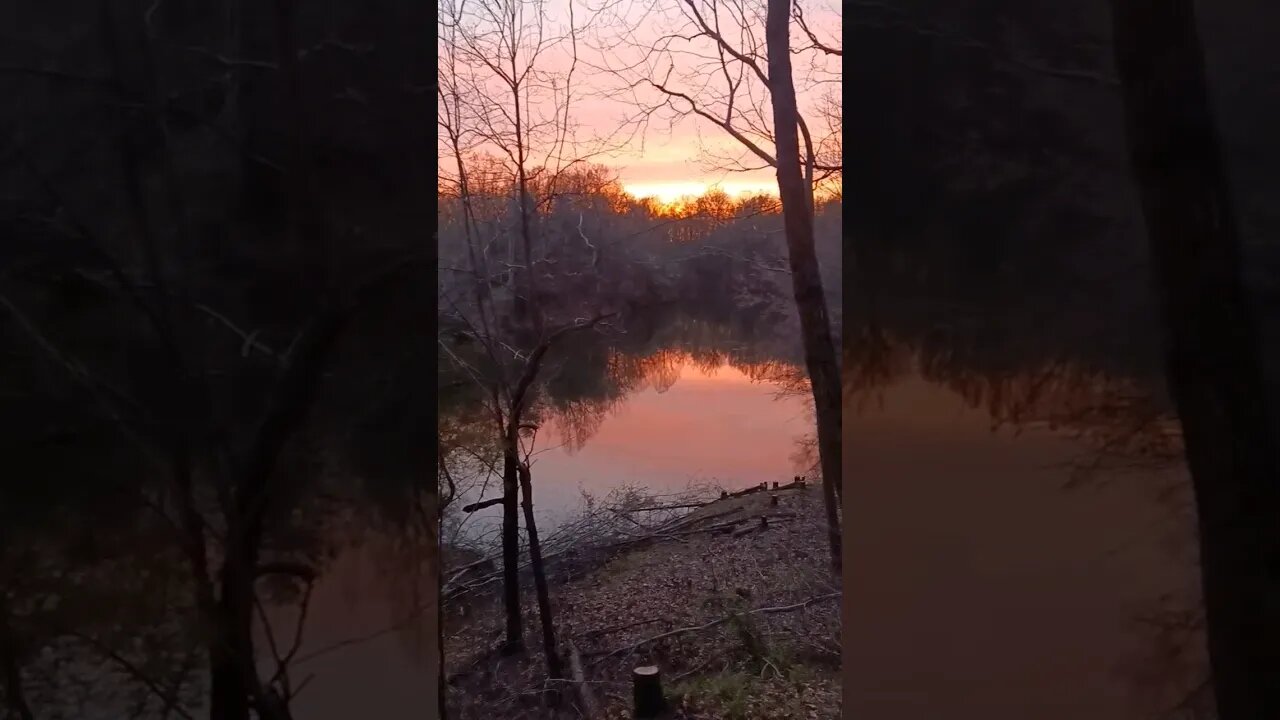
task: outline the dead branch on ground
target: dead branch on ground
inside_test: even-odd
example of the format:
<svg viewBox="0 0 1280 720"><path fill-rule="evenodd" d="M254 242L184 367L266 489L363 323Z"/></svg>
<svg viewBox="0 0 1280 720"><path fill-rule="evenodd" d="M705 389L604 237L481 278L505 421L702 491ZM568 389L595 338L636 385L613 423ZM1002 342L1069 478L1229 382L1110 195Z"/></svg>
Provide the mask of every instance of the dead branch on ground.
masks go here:
<svg viewBox="0 0 1280 720"><path fill-rule="evenodd" d="M772 614L790 612L806 608L814 604L837 598L842 596L842 592L833 592L827 594L816 596L799 603L783 606L757 608L748 612L731 614L701 625L675 629L608 652L603 655L602 660L624 653L630 653L644 646L675 636L707 630L729 622L735 618L760 614Z"/></svg>

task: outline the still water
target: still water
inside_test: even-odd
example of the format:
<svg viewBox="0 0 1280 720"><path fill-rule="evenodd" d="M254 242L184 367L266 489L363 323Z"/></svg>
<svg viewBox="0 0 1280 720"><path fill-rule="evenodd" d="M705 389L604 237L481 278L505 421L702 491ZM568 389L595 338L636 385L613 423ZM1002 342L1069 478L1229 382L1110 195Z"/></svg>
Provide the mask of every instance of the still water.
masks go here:
<svg viewBox="0 0 1280 720"><path fill-rule="evenodd" d="M292 706L294 720L333 720L362 717L392 720L419 718L432 707L435 678L429 675L426 653L433 641L423 618L422 604L417 602L409 589L415 584L411 568L396 568L388 548L394 538L373 536L361 545L342 552L317 584L309 608L306 626L293 676L295 684L310 677L308 684L297 696ZM278 608L270 613L279 638L287 645L298 614Z"/></svg>
<svg viewBox="0 0 1280 720"><path fill-rule="evenodd" d="M799 440L812 430L812 420L803 397L781 394L775 384L752 378L726 362L710 368L684 356L666 382L646 384L611 409L602 423L580 447L567 443L554 418L543 425L533 449L534 507L540 530L552 530L582 507L583 491L601 499L613 490L631 486L655 494L679 493L694 485L712 483L732 491L765 482L789 480L795 473L793 457ZM498 526L502 508L494 507L476 513L468 521L477 533ZM484 497L496 496L498 488L491 485Z"/></svg>
<svg viewBox="0 0 1280 720"><path fill-rule="evenodd" d="M775 385L755 381L728 363L711 369L686 359L669 382L643 388L620 400L581 448L564 446L553 422L542 428L534 467L535 507L541 526L549 530L579 507L582 490L601 496L622 486L640 486L657 493L682 491L692 482L713 481L732 489L791 477L796 440L808 432L811 422L802 397L779 397ZM406 596L406 573L395 571L392 538L374 536L366 544L342 552L317 586L311 604L296 678L314 677L296 699L295 720L348 720L355 717L377 717L385 720L420 719L429 699L431 678L425 676L425 630L412 598ZM467 522L479 526L500 521L500 508L490 508ZM295 615L280 610L272 623L288 631Z"/></svg>
<svg viewBox="0 0 1280 720"><path fill-rule="evenodd" d="M1180 466L1100 473L1094 480L1073 486L1071 467L1091 456L1091 446L1041 425L993 430L991 410L943 383L926 380L911 367L879 388L871 402L847 403L844 420L846 583L853 596L853 611L846 610L846 662L852 669L845 697L850 716L894 720L924 720L936 717L1061 720L1153 717L1185 694L1203 668L1193 652L1166 665L1166 648L1140 619L1164 608L1193 601L1196 578L1190 518L1169 501L1185 480Z"/></svg>

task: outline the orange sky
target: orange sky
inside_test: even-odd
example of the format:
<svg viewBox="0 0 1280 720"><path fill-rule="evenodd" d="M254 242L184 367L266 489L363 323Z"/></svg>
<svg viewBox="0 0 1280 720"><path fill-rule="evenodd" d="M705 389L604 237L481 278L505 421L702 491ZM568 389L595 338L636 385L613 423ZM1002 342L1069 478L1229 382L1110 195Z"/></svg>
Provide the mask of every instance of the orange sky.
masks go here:
<svg viewBox="0 0 1280 720"><path fill-rule="evenodd" d="M549 35L567 32L570 1L573 5L574 23L581 29L577 49L579 62L574 75L575 94L571 107L578 140L585 145L608 135L618 149L594 157L595 161L617 169L623 187L636 196L656 196L665 201L700 193L715 185L732 195L777 191L773 168L745 171L725 169L729 166L757 166L762 163L733 138L701 117L674 118L667 110L653 114L643 129L626 121L636 116L637 103L653 105L663 96L642 82L632 91L625 88L643 73L636 69L660 37L688 29L687 21L681 14L679 0L548 0L544 7ZM821 124L816 108L825 93L839 94L839 58L808 52L792 56L801 109L817 135ZM665 77L666 66L658 63L643 75L666 79L672 88L700 97L714 92L726 79L712 68L699 67L697 56L714 52L706 39L699 44L680 44L676 73ZM803 7L809 26L826 42L839 43L840 6L832 0L808 0ZM562 72L569 67L569 43L563 41L541 55L541 66L550 73ZM548 113L555 104L549 97L531 100L532 114ZM755 89L758 105L772 122L767 93ZM751 33L763 44L763 17L751 21ZM748 104L742 97L750 83L744 84L734 105L740 108ZM797 28L792 45L808 44Z"/></svg>

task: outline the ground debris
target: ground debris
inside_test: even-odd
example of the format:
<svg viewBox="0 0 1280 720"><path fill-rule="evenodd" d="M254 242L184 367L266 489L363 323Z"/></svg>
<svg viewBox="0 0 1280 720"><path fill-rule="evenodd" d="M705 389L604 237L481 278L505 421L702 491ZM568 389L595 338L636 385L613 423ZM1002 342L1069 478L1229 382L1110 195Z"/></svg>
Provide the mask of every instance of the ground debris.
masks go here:
<svg viewBox="0 0 1280 720"><path fill-rule="evenodd" d="M645 542L615 547L593 567L553 587L552 596L561 646L572 642L581 655L582 673L603 718L630 718L630 671L639 664L659 665L674 718L739 720L840 717L839 581L830 574L819 488L812 485L781 493L774 507L767 492L711 502L665 524ZM465 619L446 610L446 666L449 677L448 704L451 718L494 720L587 717L577 705L578 692L565 692L574 680L548 680L536 636L536 609L531 594L526 603L526 654L502 658L494 652L502 633L502 609L495 584L469 600ZM704 530L727 523L758 523L769 515L768 530L740 536ZM555 691L560 706L550 709L543 701Z"/></svg>

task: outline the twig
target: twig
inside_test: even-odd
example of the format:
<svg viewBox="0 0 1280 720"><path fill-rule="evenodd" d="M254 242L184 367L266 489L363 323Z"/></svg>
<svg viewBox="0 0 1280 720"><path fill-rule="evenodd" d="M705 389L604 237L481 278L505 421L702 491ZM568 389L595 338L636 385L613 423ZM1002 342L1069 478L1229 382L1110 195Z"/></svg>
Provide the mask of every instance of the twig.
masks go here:
<svg viewBox="0 0 1280 720"><path fill-rule="evenodd" d="M576 634L577 637L586 638L596 637L614 632L618 632L624 630L665 620L666 618L658 617L629 623L621 625L612 626L601 629L591 630Z"/></svg>
<svg viewBox="0 0 1280 720"><path fill-rule="evenodd" d="M825 601L840 597L843 592L835 592L817 596L796 604L784 606L758 608L741 614L729 615L699 626L691 626L670 631L645 639L631 645L616 649L605 654L600 660L604 660L622 653L630 653L644 646L670 637L709 629L731 621L735 618L759 614L772 614L792 611L806 608L816 603Z"/></svg>
<svg viewBox="0 0 1280 720"><path fill-rule="evenodd" d="M710 503L700 502L696 503L676 504L651 506L635 508L619 512L641 512L665 510L683 509L700 508Z"/></svg>
<svg viewBox="0 0 1280 720"><path fill-rule="evenodd" d="M183 709L178 698L168 692L156 681L149 676L133 663L98 639L77 631L69 631L68 634L89 644L97 650L105 657L113 661L130 675L143 684L164 703L165 710L176 714L186 720L194 720L193 716Z"/></svg>

